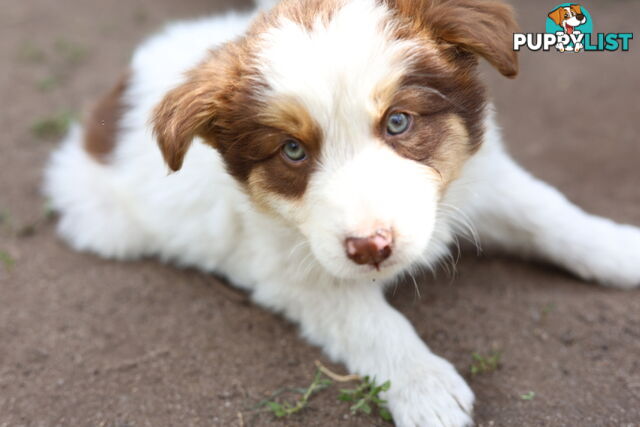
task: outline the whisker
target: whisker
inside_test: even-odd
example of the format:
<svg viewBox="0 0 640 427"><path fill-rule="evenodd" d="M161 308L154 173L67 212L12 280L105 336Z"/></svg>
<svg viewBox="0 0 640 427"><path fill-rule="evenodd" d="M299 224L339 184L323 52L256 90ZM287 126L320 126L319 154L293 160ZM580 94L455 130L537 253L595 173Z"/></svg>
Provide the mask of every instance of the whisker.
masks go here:
<svg viewBox="0 0 640 427"><path fill-rule="evenodd" d="M306 239L304 240L294 246L290 252L287 258L288 259L290 259L296 251L309 244L309 243Z"/></svg>
<svg viewBox="0 0 640 427"><path fill-rule="evenodd" d="M301 268L303 268L308 261L310 261L310 257L314 256L313 255L310 251L302 260L297 266L295 271L295 275L298 276L300 272Z"/></svg>
<svg viewBox="0 0 640 427"><path fill-rule="evenodd" d="M421 294L417 282L413 273L409 270L408 273L411 278L413 282L414 286L418 299L421 299Z"/></svg>
<svg viewBox="0 0 640 427"><path fill-rule="evenodd" d="M478 256L482 251L482 247L479 235L475 226L467 214L460 209L454 206L445 203L441 203L440 208L440 214L446 214L447 219L451 220L452 224L458 233L464 237L475 246Z"/></svg>

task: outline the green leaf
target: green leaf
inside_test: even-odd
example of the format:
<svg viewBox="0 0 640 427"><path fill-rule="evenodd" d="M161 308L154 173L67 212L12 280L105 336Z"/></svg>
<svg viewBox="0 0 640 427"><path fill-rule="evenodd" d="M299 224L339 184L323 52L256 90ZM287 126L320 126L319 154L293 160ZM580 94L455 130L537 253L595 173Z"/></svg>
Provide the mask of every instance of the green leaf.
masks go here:
<svg viewBox="0 0 640 427"><path fill-rule="evenodd" d="M350 408L353 413L357 412L362 406L365 402L363 398L356 403L356 404L351 406L351 408Z"/></svg>
<svg viewBox="0 0 640 427"><path fill-rule="evenodd" d="M354 399L352 395L351 394L341 393L338 397L339 400L347 402L352 402Z"/></svg>
<svg viewBox="0 0 640 427"><path fill-rule="evenodd" d="M391 414L389 410L385 408L379 408L379 414L381 418L385 421L390 422L392 422L393 419Z"/></svg>
<svg viewBox="0 0 640 427"><path fill-rule="evenodd" d="M62 137L68 130L74 118L74 114L68 111L64 111L41 119L37 121L32 125L31 129L35 136L44 139L52 139Z"/></svg>
<svg viewBox="0 0 640 427"><path fill-rule="evenodd" d="M89 50L84 46L75 42L70 41L68 40L60 39L56 41L54 47L59 55L72 64L78 64L84 60L89 54Z"/></svg>
<svg viewBox="0 0 640 427"><path fill-rule="evenodd" d="M528 392L528 393L521 395L521 399L523 400L530 401L534 399L536 395L536 393L532 391Z"/></svg>
<svg viewBox="0 0 640 427"><path fill-rule="evenodd" d="M0 261L5 267L8 271L12 270L15 264L15 261L12 256L8 253L4 251L0 251Z"/></svg>
<svg viewBox="0 0 640 427"><path fill-rule="evenodd" d="M360 409L365 413L368 415L370 415L372 411L372 410L369 404L364 401Z"/></svg>
<svg viewBox="0 0 640 427"><path fill-rule="evenodd" d="M43 92L47 92L52 90L59 86L60 82L59 81L56 77L52 76L48 76L37 81L36 85L39 90Z"/></svg>
<svg viewBox="0 0 640 427"><path fill-rule="evenodd" d="M286 412L284 407L280 404L276 402L267 402L266 405L273 413L276 417L282 417L286 415Z"/></svg>

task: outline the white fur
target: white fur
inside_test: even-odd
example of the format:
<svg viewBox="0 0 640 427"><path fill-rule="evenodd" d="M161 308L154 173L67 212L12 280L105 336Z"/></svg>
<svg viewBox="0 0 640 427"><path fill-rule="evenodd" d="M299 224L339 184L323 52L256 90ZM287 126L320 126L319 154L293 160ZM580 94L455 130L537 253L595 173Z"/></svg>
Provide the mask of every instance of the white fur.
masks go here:
<svg viewBox="0 0 640 427"><path fill-rule="evenodd" d="M385 21L390 10L369 0L361 0L348 3L336 13L328 25L318 21L311 32L286 19L263 35L260 67L271 89L263 95L267 98L273 94L296 97L322 128L324 139L320 170L314 174L302 202L279 200L272 207L297 226L308 241L316 260L335 276L345 279L381 279L393 276L417 259L425 251L435 223L439 181L433 170L419 163L403 158L371 134L377 109L372 95L377 87L400 78L410 64L413 51L417 46L410 42L395 42ZM349 237L368 237L379 229L391 229L395 234L394 253L380 273L371 266L358 266L345 257L344 240ZM416 199L413 195L421 192L423 197Z"/></svg>
<svg viewBox="0 0 640 427"><path fill-rule="evenodd" d="M448 244L472 222L483 241L554 262L583 277L623 288L640 285L640 230L585 214L549 186L531 177L511 161L503 149L492 116L487 117L486 143L464 168L461 177L451 185L443 200L438 203L437 182L429 168L402 158L369 136L370 88L402 70L401 54L410 52L411 45L389 43L380 32L371 30L386 12L371 0L355 0L328 27L306 34L289 21L265 35L263 65L273 89L298 96L328 134L320 170L314 174L302 201L273 201L278 217L258 211L226 171L217 152L196 140L179 173L169 175L147 125L152 109L169 89L183 81L183 72L198 63L210 48L243 32L253 15L237 14L174 25L141 46L132 61L132 81L125 97L132 107L123 119L117 149L107 165L96 164L81 148L81 130L75 127L50 162L46 175L46 192L61 215L59 232L73 247L117 259L153 256L224 275L251 292L255 301L298 322L305 337L325 350L335 360L344 362L352 372L392 381L387 397L397 426L459 426L471 423L473 393L449 363L431 353L405 318L384 300L383 289L389 278L417 263L433 265L446 253ZM398 240L394 254L381 272L349 263L341 245L347 235L366 235L379 226L393 227Z"/></svg>
<svg viewBox="0 0 640 427"><path fill-rule="evenodd" d="M532 176L513 161L506 153L501 144L492 142L500 139L496 126L491 126L487 135L487 143L466 166L465 177L455 185L464 186L464 182L472 179L477 181L462 207L476 226L482 242L528 257L535 257L558 265L584 279L615 287L632 288L640 286L640 228L618 224L608 219L588 214L570 202L556 189Z"/></svg>

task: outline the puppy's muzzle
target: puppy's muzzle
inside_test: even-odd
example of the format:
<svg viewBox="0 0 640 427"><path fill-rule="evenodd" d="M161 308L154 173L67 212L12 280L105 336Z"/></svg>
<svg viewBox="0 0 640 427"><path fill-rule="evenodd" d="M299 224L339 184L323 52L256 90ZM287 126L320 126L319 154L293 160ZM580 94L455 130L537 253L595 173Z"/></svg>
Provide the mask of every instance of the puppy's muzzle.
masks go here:
<svg viewBox="0 0 640 427"><path fill-rule="evenodd" d="M371 265L379 269L381 263L390 257L392 253L393 236L391 231L383 229L377 231L374 235L363 238L347 238L345 242L347 256L354 262L359 265Z"/></svg>

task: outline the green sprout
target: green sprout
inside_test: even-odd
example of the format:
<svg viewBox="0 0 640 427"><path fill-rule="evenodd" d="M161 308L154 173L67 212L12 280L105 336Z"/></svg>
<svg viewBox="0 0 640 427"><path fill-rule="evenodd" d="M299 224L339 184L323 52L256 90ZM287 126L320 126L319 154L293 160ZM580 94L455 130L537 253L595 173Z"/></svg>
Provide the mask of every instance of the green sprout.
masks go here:
<svg viewBox="0 0 640 427"><path fill-rule="evenodd" d="M498 369L500 365L501 357L502 356L500 352L494 351L489 356L484 356L477 352L473 353L472 356L473 362L470 366L470 372L472 376L488 373L492 372Z"/></svg>
<svg viewBox="0 0 640 427"><path fill-rule="evenodd" d="M526 401L530 401L534 399L536 395L536 393L532 391L529 391L528 393L521 395L521 399Z"/></svg>
<svg viewBox="0 0 640 427"><path fill-rule="evenodd" d="M380 393L388 391L392 384L388 381L380 385L376 385L375 379L371 379L366 376L359 385L354 389L342 389L339 396L339 400L354 403L350 408L352 415L362 412L368 415L372 414L374 408L377 408L378 413L381 418L386 421L391 421L392 417L387 407L387 402L379 396Z"/></svg>
<svg viewBox="0 0 640 427"><path fill-rule="evenodd" d="M316 394L332 386L334 382L339 383L359 382L355 389L340 389L339 400L352 403L350 410L353 415L361 412L369 415L376 411L381 418L386 421L392 421L392 417L387 407L387 402L380 397L380 393L390 390L392 384L388 381L381 385L376 385L375 381L367 377L363 379L356 375L340 375L333 372L316 360L317 370L314 379L307 388L284 388L277 391L268 398L260 402L254 407L253 411L265 409L278 418L285 418L300 412L308 407L310 399ZM285 393L295 393L300 396L294 403L277 401L276 398Z"/></svg>
<svg viewBox="0 0 640 427"><path fill-rule="evenodd" d="M308 406L309 400L314 394L331 386L333 381L325 378L320 370L318 370L312 382L307 389L292 389L302 395L294 404L286 402L281 403L276 401L265 401L260 403L259 406L266 406L276 417L281 418L290 416L301 411Z"/></svg>
<svg viewBox="0 0 640 427"><path fill-rule="evenodd" d="M56 88L60 85L60 81L57 77L53 76L47 76L37 81L36 84L37 88L42 92L47 92L51 91Z"/></svg>
<svg viewBox="0 0 640 427"><path fill-rule="evenodd" d="M64 111L39 120L34 123L31 128L32 132L38 137L44 139L52 139L62 137L68 130L75 115L68 111Z"/></svg>
<svg viewBox="0 0 640 427"><path fill-rule="evenodd" d="M72 64L78 64L82 62L88 55L89 51L86 47L74 42L68 40L62 39L58 39L55 44L54 47L59 54L68 62Z"/></svg>
<svg viewBox="0 0 640 427"><path fill-rule="evenodd" d="M0 261L5 267L7 271L11 271L13 268L15 264L15 260L14 259L9 253L4 251L0 251Z"/></svg>

